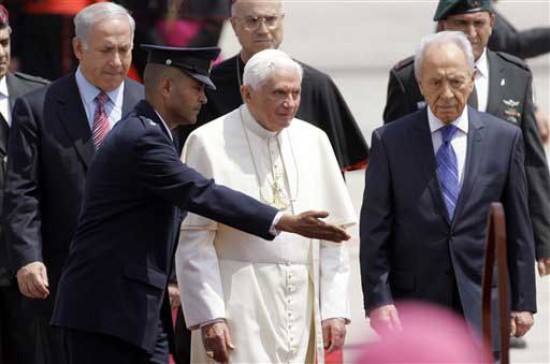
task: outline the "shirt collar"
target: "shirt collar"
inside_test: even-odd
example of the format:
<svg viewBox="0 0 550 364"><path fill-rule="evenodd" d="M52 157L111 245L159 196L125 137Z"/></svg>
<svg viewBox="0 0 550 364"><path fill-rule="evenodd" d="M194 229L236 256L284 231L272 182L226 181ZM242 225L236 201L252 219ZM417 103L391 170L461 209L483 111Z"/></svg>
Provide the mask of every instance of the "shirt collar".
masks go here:
<svg viewBox="0 0 550 364"><path fill-rule="evenodd" d="M250 112L247 105L243 104L239 110L244 126L252 132L258 136L263 139L268 139L277 136L279 133L279 131L271 131L263 127L253 116Z"/></svg>
<svg viewBox="0 0 550 364"><path fill-rule="evenodd" d="M5 76L0 79L0 95L5 97L9 97L6 78Z"/></svg>
<svg viewBox="0 0 550 364"><path fill-rule="evenodd" d="M86 104L94 103L97 96L102 90L101 90L87 80L81 71L80 67L78 67L75 76L78 89L82 98ZM122 105L122 101L124 88L124 82L122 82L120 86L110 91L106 92L111 102L116 105Z"/></svg>
<svg viewBox="0 0 550 364"><path fill-rule="evenodd" d="M465 106L460 116L450 124L456 125L455 126L464 133L467 134L469 128L467 106ZM438 118L434 115L430 107L427 108L428 114L428 119L430 130L432 134L447 125Z"/></svg>
<svg viewBox="0 0 550 364"><path fill-rule="evenodd" d="M484 49L481 55L477 61L475 62L475 66L478 72L476 78L479 77L488 78L489 73L488 64L487 52L487 48L484 48Z"/></svg>
<svg viewBox="0 0 550 364"><path fill-rule="evenodd" d="M163 127L168 134L170 139L172 142L174 141L173 136L170 129L162 117L157 111L156 108L154 111L161 121Z"/></svg>

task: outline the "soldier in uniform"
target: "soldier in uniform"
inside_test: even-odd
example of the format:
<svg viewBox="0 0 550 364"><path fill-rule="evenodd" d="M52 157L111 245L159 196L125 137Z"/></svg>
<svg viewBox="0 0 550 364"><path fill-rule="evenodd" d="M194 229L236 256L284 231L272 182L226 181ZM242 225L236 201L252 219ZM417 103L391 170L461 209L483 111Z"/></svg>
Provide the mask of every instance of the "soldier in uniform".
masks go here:
<svg viewBox="0 0 550 364"><path fill-rule="evenodd" d="M535 238L535 246L539 272L542 275L550 274L550 176L545 154L537 128L532 92L532 75L526 64L520 59L508 54L489 50L487 44L494 25L494 15L490 0L440 0L434 18L439 23L438 30L455 30L464 32L473 46L476 69L475 89L468 101L471 106L517 125L522 129L525 146L525 170L527 178L529 210ZM388 84L387 101L384 111L384 124L422 108L426 104L415 79L413 57L409 57L392 68Z"/></svg>
<svg viewBox="0 0 550 364"><path fill-rule="evenodd" d="M25 356L27 352L28 338L25 332L29 325L25 321L20 309L21 301L21 295L15 280L15 276L8 258L6 242L3 227L0 227L0 362L8 364L20 362L29 363L29 357ZM11 121L11 111L15 102L15 99L30 91L48 84L46 80L21 73L12 73L7 70L11 59L11 28L9 24L9 14L5 7L0 4L0 218L2 214L2 205L5 170L7 158L7 147Z"/></svg>
<svg viewBox="0 0 550 364"><path fill-rule="evenodd" d="M495 17L495 23L492 34L489 39L488 46L492 51L503 51L523 59L536 57L550 52L550 26L541 26L523 30L519 30L494 8L493 10ZM493 3L497 3L497 0L493 0Z"/></svg>

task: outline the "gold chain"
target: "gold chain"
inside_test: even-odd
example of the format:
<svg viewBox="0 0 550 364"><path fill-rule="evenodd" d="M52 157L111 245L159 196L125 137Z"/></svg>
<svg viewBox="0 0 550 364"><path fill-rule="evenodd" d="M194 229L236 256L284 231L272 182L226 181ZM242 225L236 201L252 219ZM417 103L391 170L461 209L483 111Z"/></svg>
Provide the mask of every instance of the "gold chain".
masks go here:
<svg viewBox="0 0 550 364"><path fill-rule="evenodd" d="M277 182L276 174L275 173L273 160L271 154L269 153L272 177L273 179L271 186L273 197L270 202L262 193L262 185L258 166L255 159L247 129L244 124L244 120L241 107L239 111L240 115L240 119L251 158L255 172L259 191L260 200L263 202L275 207L280 210L285 210L289 208L289 203L283 201L281 196L282 188ZM283 161L283 166L285 170L284 175L287 183L289 183L288 176L286 172L286 168L283 157L278 138L277 139L277 144L279 152ZM290 204L294 201L291 196L289 196ZM296 167L296 162L293 154L293 159ZM298 191L298 185L296 188L296 195ZM296 170L297 179L298 177L298 171ZM293 149L292 152L294 154Z"/></svg>

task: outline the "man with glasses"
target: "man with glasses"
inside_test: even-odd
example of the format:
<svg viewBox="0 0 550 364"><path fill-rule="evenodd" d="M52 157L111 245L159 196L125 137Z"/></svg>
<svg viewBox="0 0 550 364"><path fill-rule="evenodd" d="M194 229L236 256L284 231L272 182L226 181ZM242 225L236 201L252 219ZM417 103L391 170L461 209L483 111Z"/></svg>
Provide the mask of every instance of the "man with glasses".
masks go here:
<svg viewBox="0 0 550 364"><path fill-rule="evenodd" d="M231 8L232 14L231 23L242 49L240 53L216 66L212 71L212 78L217 87L217 91L207 92L208 102L201 111L196 127L181 129L183 143L190 131L199 126L231 111L243 104L239 88L242 84L242 77L246 62L256 53L265 49L277 49L282 42L284 15L282 1L244 0L235 0ZM355 120L337 87L329 76L307 65L300 63L304 70L302 85L302 101L296 116L318 127L326 132L337 157L341 170L346 171L365 168L368 150L367 145Z"/></svg>

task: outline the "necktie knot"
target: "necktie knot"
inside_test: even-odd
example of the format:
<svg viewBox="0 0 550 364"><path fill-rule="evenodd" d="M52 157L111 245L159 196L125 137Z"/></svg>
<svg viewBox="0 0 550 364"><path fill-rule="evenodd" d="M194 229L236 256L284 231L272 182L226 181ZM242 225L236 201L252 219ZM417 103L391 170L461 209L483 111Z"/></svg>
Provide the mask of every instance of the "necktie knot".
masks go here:
<svg viewBox="0 0 550 364"><path fill-rule="evenodd" d="M98 149L101 144L110 127L109 125L108 116L105 109L105 106L108 100L108 95L102 91L96 96L95 101L97 102L97 106L92 126L92 134L95 145Z"/></svg>
<svg viewBox="0 0 550 364"><path fill-rule="evenodd" d="M104 106L107 102L109 98L107 94L105 92L101 91L96 97L95 99L99 106Z"/></svg>
<svg viewBox="0 0 550 364"><path fill-rule="evenodd" d="M447 124L449 125L444 126L441 130L442 139L444 144L448 144L453 138L457 130L456 126L452 124Z"/></svg>

